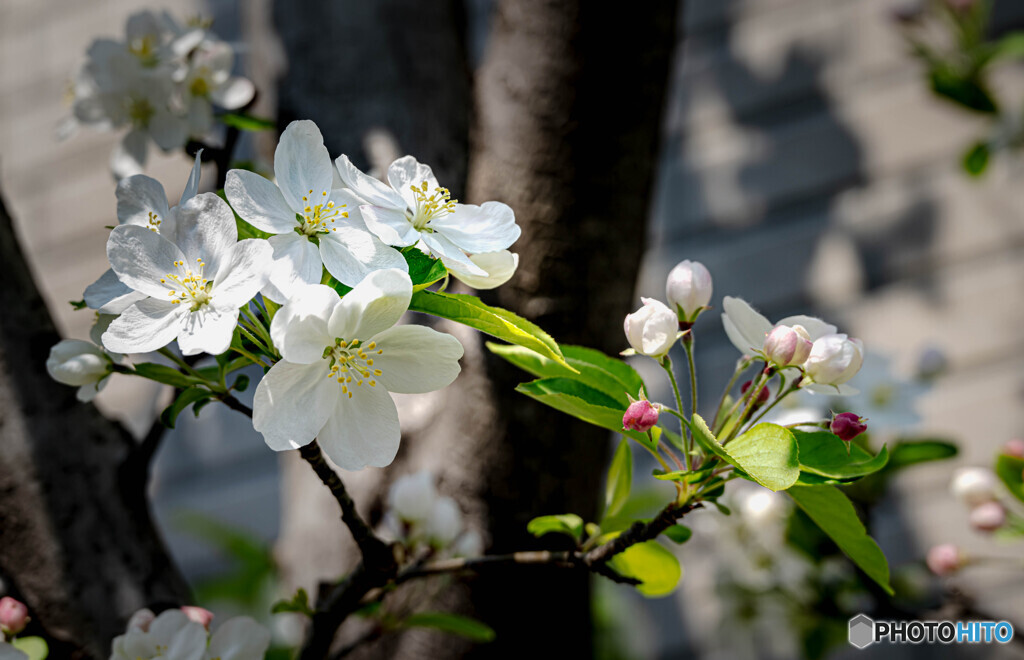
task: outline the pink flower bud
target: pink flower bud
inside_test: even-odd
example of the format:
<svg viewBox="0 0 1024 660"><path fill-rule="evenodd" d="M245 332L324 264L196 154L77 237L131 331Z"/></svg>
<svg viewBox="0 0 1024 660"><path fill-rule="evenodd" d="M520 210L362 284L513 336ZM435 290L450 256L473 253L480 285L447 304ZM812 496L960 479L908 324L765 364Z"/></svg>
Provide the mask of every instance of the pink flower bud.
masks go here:
<svg viewBox="0 0 1024 660"><path fill-rule="evenodd" d="M953 574L961 568L964 563L963 558L958 548L952 544L942 544L932 547L928 552L926 558L926 563L929 569L938 576L945 576Z"/></svg>
<svg viewBox="0 0 1024 660"><path fill-rule="evenodd" d="M779 367L796 366L802 365L807 359L812 349L812 343L806 329L800 325L789 326L781 325L775 327L766 337L763 345L763 349L769 361Z"/></svg>
<svg viewBox="0 0 1024 660"><path fill-rule="evenodd" d="M969 522L976 530L984 532L992 532L1002 527L1006 521L1006 510L999 502L991 501L979 505L970 511L969 518Z"/></svg>
<svg viewBox="0 0 1024 660"><path fill-rule="evenodd" d="M180 609L190 620L200 624L208 629L211 622L215 615L210 611L200 607L194 606L183 606Z"/></svg>
<svg viewBox="0 0 1024 660"><path fill-rule="evenodd" d="M658 408L645 399L640 399L630 404L623 417L623 428L627 430L633 430L646 432L656 425L659 417L659 413Z"/></svg>
<svg viewBox="0 0 1024 660"><path fill-rule="evenodd" d="M1003 453L1008 456L1024 458L1024 439L1015 438L1017 439L1012 439L1006 442L1004 446Z"/></svg>
<svg viewBox="0 0 1024 660"><path fill-rule="evenodd" d="M762 406L767 402L770 396L769 390L767 386L763 386L758 394L757 399L754 404L755 408ZM747 380L741 387L741 393L745 394L753 384L752 380Z"/></svg>
<svg viewBox="0 0 1024 660"><path fill-rule="evenodd" d="M21 602L9 596L0 598L0 629L6 634L14 635L20 633L25 627L29 621L28 610L27 606Z"/></svg>
<svg viewBox="0 0 1024 660"><path fill-rule="evenodd" d="M830 424L830 428L831 432L847 443L868 429L864 422L865 421L856 414L851 412L844 412L834 416Z"/></svg>

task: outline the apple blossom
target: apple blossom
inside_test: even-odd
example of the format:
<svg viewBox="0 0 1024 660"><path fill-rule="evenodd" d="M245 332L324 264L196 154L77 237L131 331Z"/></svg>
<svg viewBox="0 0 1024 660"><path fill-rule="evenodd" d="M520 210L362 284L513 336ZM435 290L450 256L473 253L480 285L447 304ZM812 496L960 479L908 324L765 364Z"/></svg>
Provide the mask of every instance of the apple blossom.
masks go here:
<svg viewBox="0 0 1024 660"><path fill-rule="evenodd" d="M423 244L430 253L441 259L445 266L454 271L482 278L490 277L489 271L472 261L466 253L475 255L506 250L520 237L520 231L511 208L500 202L486 202L480 206L463 204L451 199L448 189L440 187L430 167L419 163L410 155L393 162L387 171L388 185L365 174L356 168L346 156L342 155L335 161L341 179L362 202L360 209L367 228L387 244L402 247Z"/></svg>
<svg viewBox="0 0 1024 660"><path fill-rule="evenodd" d="M204 628L209 629L210 624L214 617L214 613L202 607L192 606L184 606L180 608L190 620L202 624Z"/></svg>
<svg viewBox="0 0 1024 660"><path fill-rule="evenodd" d="M453 555L461 557L474 557L483 554L484 548L484 541L482 536L477 530L467 529L462 532L451 547L451 551Z"/></svg>
<svg viewBox="0 0 1024 660"><path fill-rule="evenodd" d="M997 483L996 475L990 469L978 467L963 467L955 471L950 483L950 490L953 495L968 506L975 507L996 499Z"/></svg>
<svg viewBox="0 0 1024 660"><path fill-rule="evenodd" d="M148 625L144 627L134 624L139 613L133 616L126 633L114 639L110 660L150 660L156 658L167 660L253 660L264 657L271 640L270 632L249 617L235 617L223 623L208 640L208 631L201 621L194 620L187 610L201 610L202 608L167 609L154 619L150 610L141 610ZM212 618L213 614L203 609L205 614Z"/></svg>
<svg viewBox="0 0 1024 660"><path fill-rule="evenodd" d="M16 635L24 629L30 620L27 606L23 603L9 596L4 596L0 601L0 631L7 635Z"/></svg>
<svg viewBox="0 0 1024 660"><path fill-rule="evenodd" d="M860 340L848 338L846 334L827 334L815 339L809 355L804 365L808 377L816 384L828 386L838 386L844 384L856 375L863 362L863 345Z"/></svg>
<svg viewBox="0 0 1024 660"><path fill-rule="evenodd" d="M1021 458L1024 458L1024 439L1015 438L1006 442L1003 449L1003 454L1010 456Z"/></svg>
<svg viewBox="0 0 1024 660"><path fill-rule="evenodd" d="M163 231L170 236L175 236L178 209L197 194L201 172L201 149L195 157L192 169L181 196L178 206L170 207L163 187L156 179L140 174L124 178L118 184L116 190L118 221L120 225L135 225L145 227L157 233ZM105 314L119 314L131 305L148 296L134 290L119 280L113 270L108 269L98 280L85 289L84 298L87 306Z"/></svg>
<svg viewBox="0 0 1024 660"><path fill-rule="evenodd" d="M248 79L231 75L234 59L234 52L230 45L208 34L190 54L182 85L186 121L190 136L201 136L209 132L214 124L213 105L229 110L235 110L248 104L255 97L255 86Z"/></svg>
<svg viewBox="0 0 1024 660"><path fill-rule="evenodd" d="M249 617L239 616L230 619L221 624L213 634L209 641L209 645L201 660L246 660L263 658L271 643L271 632Z"/></svg>
<svg viewBox="0 0 1024 660"><path fill-rule="evenodd" d="M422 471L400 477L391 485L388 496L388 503L392 513L403 521L410 523L423 522L428 518L438 496L435 489L433 476L427 471Z"/></svg>
<svg viewBox="0 0 1024 660"><path fill-rule="evenodd" d="M708 305L712 297L713 285L711 274L705 266L699 262L684 260L675 266L669 273L666 284L666 298L670 307L676 309L680 319L687 321L693 321L701 310Z"/></svg>
<svg viewBox="0 0 1024 660"><path fill-rule="evenodd" d="M964 558L959 549L954 544L943 544L932 547L928 552L926 558L926 563L929 569L935 574L939 576L947 576L952 574L959 570L964 564Z"/></svg>
<svg viewBox="0 0 1024 660"><path fill-rule="evenodd" d="M435 502L432 510L424 525L424 533L431 542L440 547L445 547L451 544L458 536L462 530L462 518L460 509L454 499L441 495Z"/></svg>
<svg viewBox="0 0 1024 660"><path fill-rule="evenodd" d="M400 431L397 410L388 392L421 393L443 388L458 376L463 348L456 338L419 325L395 325L409 306L413 286L406 272L391 269L372 272L342 299L329 287L314 284L300 290L276 313L269 332L283 358L264 377L255 392L253 422L272 450L280 451L302 447L317 438L325 454L343 469L357 470L367 466L383 467L391 463L399 447Z"/></svg>
<svg viewBox="0 0 1024 660"><path fill-rule="evenodd" d="M657 300L649 298L642 298L643 306L635 312L626 316L624 323L624 332L632 348L638 353L658 359L666 355L678 339L678 316L664 304Z"/></svg>
<svg viewBox="0 0 1024 660"><path fill-rule="evenodd" d="M796 324L792 326L778 325L765 337L762 349L768 361L781 368L802 365L810 354L812 345L808 332L802 325Z"/></svg>
<svg viewBox="0 0 1024 660"><path fill-rule="evenodd" d="M79 387L76 395L79 401L90 402L106 384L113 362L109 355L93 343L81 340L66 339L59 342L51 348L46 364L47 371L52 378L62 384Z"/></svg>
<svg viewBox="0 0 1024 660"><path fill-rule="evenodd" d="M774 325L765 317L752 308L748 303L739 298L727 296L723 300L723 311L722 320L727 336L736 348L746 355L754 355L763 347L766 337L775 326L792 326L799 325L804 328L812 342L820 337L838 332L836 326L827 323L818 318L802 315L796 315L783 318Z"/></svg>
<svg viewBox="0 0 1024 660"><path fill-rule="evenodd" d="M519 255L506 250L469 255L470 262L486 272L486 276L481 276L459 269L458 265L453 263L451 271L454 276L476 290L486 290L493 289L505 283L514 275L519 263Z"/></svg>
<svg viewBox="0 0 1024 660"><path fill-rule="evenodd" d="M321 133L312 121L293 121L283 133L275 153L274 166L277 180L276 184L255 173L242 170L231 170L226 177L225 193L234 210L245 220L259 229L275 235L268 240L273 248L274 267L264 294L276 302L284 303L299 286L321 282L323 266L344 285L355 286L371 272L391 268L408 271L408 264L399 252L383 243L365 227L359 212L360 201L347 190L333 188L334 172Z"/></svg>
<svg viewBox="0 0 1024 660"><path fill-rule="evenodd" d="M648 400L641 398L640 400L634 401L628 406L626 411L623 416L622 423L624 429L629 430L634 430L642 432L647 432L657 424L659 416L659 411L657 407L651 404Z"/></svg>
<svg viewBox="0 0 1024 660"><path fill-rule="evenodd" d="M995 501L990 501L977 505L970 511L968 519L972 527L979 531L986 532L991 532L1000 528L1006 523L1007 515L1006 510L1003 505Z"/></svg>
<svg viewBox="0 0 1024 660"><path fill-rule="evenodd" d="M845 412L834 415L829 426L830 431L842 440L846 442L852 441L856 437L867 430L867 426L862 418L856 414L851 412Z"/></svg>
<svg viewBox="0 0 1024 660"><path fill-rule="evenodd" d="M136 225L122 225L112 231L107 247L108 258L118 278L133 289L150 296L133 304L112 322L102 338L106 349L124 353L148 352L165 346L176 338L184 356L205 352L216 355L228 350L241 306L249 302L267 281L271 249L266 241L259 239L238 240L234 216L225 202L212 192L196 196L179 207L173 242L165 237L167 230L157 233Z"/></svg>

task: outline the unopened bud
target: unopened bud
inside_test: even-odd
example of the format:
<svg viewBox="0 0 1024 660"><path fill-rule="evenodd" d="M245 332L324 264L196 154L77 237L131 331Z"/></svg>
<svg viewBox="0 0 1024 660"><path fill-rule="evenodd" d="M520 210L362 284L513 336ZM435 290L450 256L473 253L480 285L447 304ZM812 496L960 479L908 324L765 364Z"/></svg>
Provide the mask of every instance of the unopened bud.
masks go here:
<svg viewBox="0 0 1024 660"><path fill-rule="evenodd" d="M679 329L677 315L663 303L654 299L642 298L643 306L635 312L626 316L624 323L624 332L632 348L638 353L655 358L660 358L667 354L676 341Z"/></svg>
<svg viewBox="0 0 1024 660"><path fill-rule="evenodd" d="M209 629L210 624L214 616L213 612L197 606L184 606L180 608L187 617L190 620L200 624L205 628Z"/></svg>
<svg viewBox="0 0 1024 660"><path fill-rule="evenodd" d="M765 404L770 397L770 392L767 386L763 386L758 393L757 398L754 404L755 409ZM750 379L741 385L741 394L746 394L753 383Z"/></svg>
<svg viewBox="0 0 1024 660"><path fill-rule="evenodd" d="M830 431L844 441L849 442L868 429L864 419L851 412L844 412L834 416L830 424Z"/></svg>
<svg viewBox="0 0 1024 660"><path fill-rule="evenodd" d="M675 266L669 274L666 283L666 296L669 306L677 312L680 320L693 321L702 309L710 302L713 290L713 284L711 274L703 264L694 261L684 260Z"/></svg>
<svg viewBox="0 0 1024 660"><path fill-rule="evenodd" d="M945 576L950 575L958 571L964 564L964 559L958 548L952 544L943 544L932 547L928 552L926 558L926 563L929 569L935 574L939 576Z"/></svg>
<svg viewBox="0 0 1024 660"><path fill-rule="evenodd" d="M855 376L863 364L863 346L861 340L848 338L846 334L829 334L816 339L804 366L808 376L816 383L827 385L837 385L845 383Z"/></svg>
<svg viewBox="0 0 1024 660"><path fill-rule="evenodd" d="M976 530L984 532L992 532L1002 527L1006 521L1006 510L999 502L991 501L979 505L973 508L969 515L969 522Z"/></svg>
<svg viewBox="0 0 1024 660"><path fill-rule="evenodd" d="M657 424L659 417L659 412L658 408L646 399L641 399L631 403L628 407L623 417L623 429L644 432L648 431Z"/></svg>
<svg viewBox="0 0 1024 660"><path fill-rule="evenodd" d="M955 497L971 507L976 507L984 503L996 500L997 479L993 472L987 468L973 467L959 468L954 474L950 484L950 491Z"/></svg>
<svg viewBox="0 0 1024 660"><path fill-rule="evenodd" d="M789 326L781 325L776 327L766 336L763 346L767 359L778 367L797 366L802 365L807 359L810 354L813 345L808 332L802 325Z"/></svg>
<svg viewBox="0 0 1024 660"><path fill-rule="evenodd" d="M1024 439L1018 439L1012 439L1006 442L1003 449L1003 453L1008 456L1024 458Z"/></svg>
<svg viewBox="0 0 1024 660"><path fill-rule="evenodd" d="M9 596L0 598L0 629L4 634L15 635L21 632L26 626L30 619L28 615L28 609L25 604Z"/></svg>

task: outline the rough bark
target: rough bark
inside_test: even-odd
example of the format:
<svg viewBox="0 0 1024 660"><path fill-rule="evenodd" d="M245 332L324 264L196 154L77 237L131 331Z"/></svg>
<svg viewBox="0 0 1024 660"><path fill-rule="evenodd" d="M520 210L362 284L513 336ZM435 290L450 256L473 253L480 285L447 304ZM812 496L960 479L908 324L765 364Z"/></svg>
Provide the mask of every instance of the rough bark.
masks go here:
<svg viewBox="0 0 1024 660"><path fill-rule="evenodd" d="M50 347L60 339L20 250L10 216L0 200L0 262L5 266L0 284L0 412L0 569L7 587L27 603L34 620L51 641L51 657L108 657L112 638L121 633L130 614L143 606L182 604L189 599L188 588L172 564L152 524L146 498L147 462L134 450L136 443L126 430L102 417L93 406L77 402L74 389L51 381L44 367Z"/></svg>

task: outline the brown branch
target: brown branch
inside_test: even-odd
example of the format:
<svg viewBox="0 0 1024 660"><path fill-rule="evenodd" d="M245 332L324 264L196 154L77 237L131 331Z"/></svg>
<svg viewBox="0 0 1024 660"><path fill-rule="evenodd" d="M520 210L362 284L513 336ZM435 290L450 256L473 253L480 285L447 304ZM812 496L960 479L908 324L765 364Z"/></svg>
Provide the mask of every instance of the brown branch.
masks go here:
<svg viewBox="0 0 1024 660"><path fill-rule="evenodd" d="M252 419L253 414L253 410L249 407L242 403L236 398L228 393L217 397L224 404L231 409L241 413Z"/></svg>
<svg viewBox="0 0 1024 660"><path fill-rule="evenodd" d="M585 565L592 570L598 570L594 567L605 564L616 555L624 551L633 545L654 539L663 532L675 524L678 520L691 511L703 506L701 502L690 502L683 504L673 502L667 506L653 519L646 523L638 521L634 523L624 532L615 538L583 555L582 560Z"/></svg>

